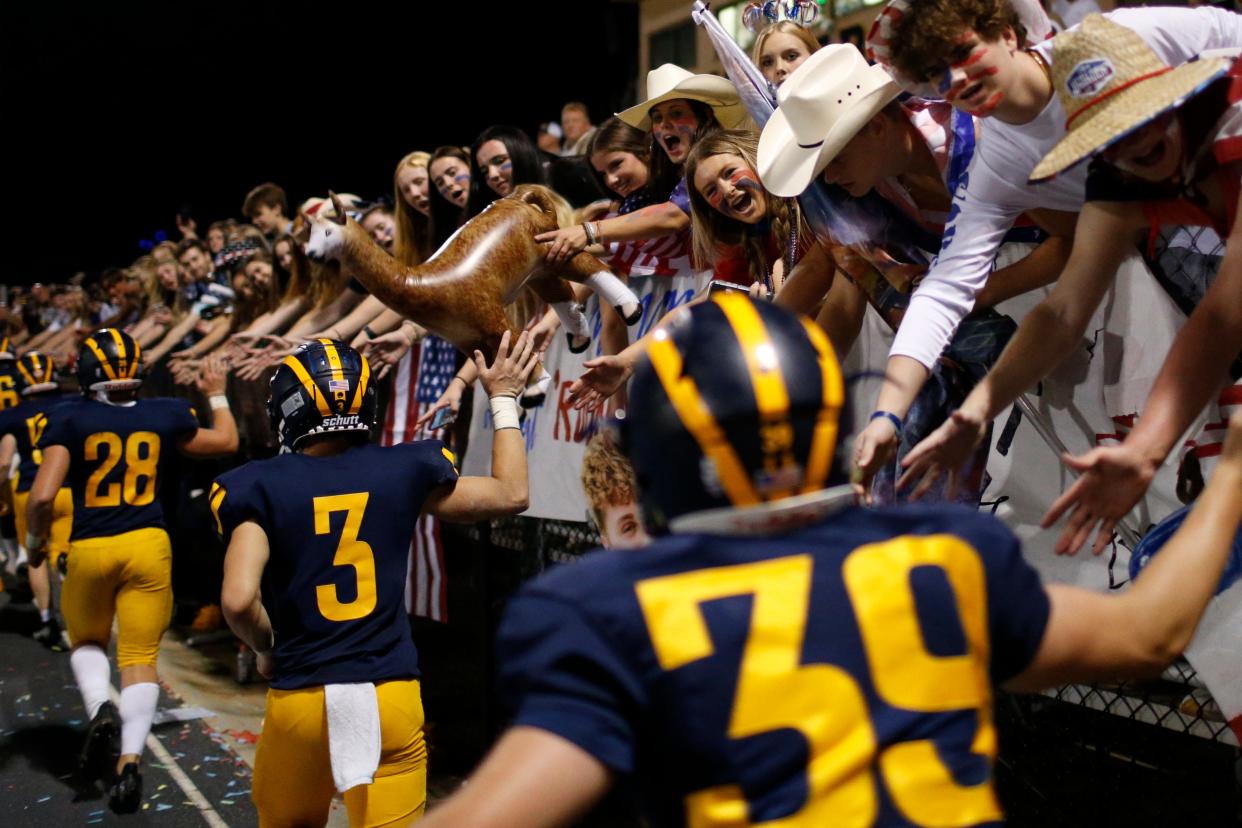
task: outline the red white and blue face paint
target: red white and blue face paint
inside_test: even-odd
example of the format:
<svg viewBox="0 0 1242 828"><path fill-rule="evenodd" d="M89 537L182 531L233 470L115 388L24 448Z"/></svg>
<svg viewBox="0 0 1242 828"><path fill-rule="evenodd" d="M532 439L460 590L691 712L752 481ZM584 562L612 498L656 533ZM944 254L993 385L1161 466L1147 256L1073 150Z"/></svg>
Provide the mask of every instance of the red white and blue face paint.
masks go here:
<svg viewBox="0 0 1242 828"><path fill-rule="evenodd" d="M468 197L471 176L468 164L455 156L443 156L432 161L429 170L433 183L442 197L459 207L465 207Z"/></svg>
<svg viewBox="0 0 1242 828"><path fill-rule="evenodd" d="M1005 45L1003 40L991 43L981 40L972 30L967 30L959 40L959 45L950 58L951 62L943 69L937 81L938 96L962 110L977 117L986 117L992 114L1005 98L1004 92L997 86L997 77L1001 70L998 60Z"/></svg>
<svg viewBox="0 0 1242 828"><path fill-rule="evenodd" d="M742 157L732 154L718 154L706 158L698 164L694 174L694 186L715 210L728 217L747 224L757 224L767 217L767 193L763 188L756 173Z"/></svg>
<svg viewBox="0 0 1242 828"><path fill-rule="evenodd" d="M478 149L476 160L485 176L488 187L499 196L508 196L514 189L512 165L509 153L506 146L499 140L493 139L483 143Z"/></svg>
<svg viewBox="0 0 1242 828"><path fill-rule="evenodd" d="M683 162L693 145L695 136L700 124L697 116L686 99L673 99L656 105L650 111L653 135L673 163L678 164Z"/></svg>

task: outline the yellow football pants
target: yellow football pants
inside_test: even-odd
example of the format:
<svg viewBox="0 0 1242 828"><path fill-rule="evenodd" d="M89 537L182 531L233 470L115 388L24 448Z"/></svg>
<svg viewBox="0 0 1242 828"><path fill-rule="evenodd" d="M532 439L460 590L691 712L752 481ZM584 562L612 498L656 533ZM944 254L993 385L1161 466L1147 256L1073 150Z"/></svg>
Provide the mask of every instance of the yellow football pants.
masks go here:
<svg viewBox="0 0 1242 828"><path fill-rule="evenodd" d="M53 515L48 544L48 558L54 562L57 555L68 552L69 540L72 528L73 508L72 494L70 489L62 487L58 492L53 503ZM18 542L25 545L28 525L27 520L27 509L29 497L29 491L17 493L15 480L13 493L14 513Z"/></svg>
<svg viewBox="0 0 1242 828"><path fill-rule="evenodd" d="M91 641L105 648L110 639L113 616L117 618L117 662L119 668L143 664L156 665L160 640L171 619L173 600L171 585L171 548L167 533L161 528L144 528L112 536L81 540L70 543L67 574L62 587L62 610L72 645Z"/></svg>
<svg viewBox="0 0 1242 828"><path fill-rule="evenodd" d="M296 828L325 825L335 788L330 763L327 723L323 687L313 687L289 691L269 688L262 734L257 747L252 796L259 813L261 828ZM381 727L381 756L373 784L350 788L344 795L351 828L408 825L422 817L426 802L426 751L423 733L424 716L418 680L387 681L376 685Z"/></svg>

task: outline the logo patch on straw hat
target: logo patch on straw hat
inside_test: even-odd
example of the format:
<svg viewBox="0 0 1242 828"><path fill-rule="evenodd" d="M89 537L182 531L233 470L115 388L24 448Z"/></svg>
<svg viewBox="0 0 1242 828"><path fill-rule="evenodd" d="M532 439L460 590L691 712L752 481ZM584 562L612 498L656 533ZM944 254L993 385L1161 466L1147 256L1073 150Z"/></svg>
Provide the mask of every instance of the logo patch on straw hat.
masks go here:
<svg viewBox="0 0 1242 828"><path fill-rule="evenodd" d="M1111 61L1105 58L1085 60L1077 64L1066 79L1066 87L1070 96L1074 98L1085 98L1094 96L1115 76L1115 70Z"/></svg>

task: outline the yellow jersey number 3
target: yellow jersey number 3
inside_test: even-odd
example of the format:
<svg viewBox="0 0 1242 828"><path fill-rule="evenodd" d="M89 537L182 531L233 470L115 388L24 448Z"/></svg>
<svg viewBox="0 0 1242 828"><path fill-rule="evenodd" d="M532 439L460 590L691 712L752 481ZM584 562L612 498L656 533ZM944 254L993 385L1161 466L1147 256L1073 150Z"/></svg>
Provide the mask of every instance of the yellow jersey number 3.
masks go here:
<svg viewBox="0 0 1242 828"><path fill-rule="evenodd" d="M703 603L734 596L754 596L750 625L743 652L727 736L736 740L787 727L799 731L808 743L808 798L800 810L770 824L784 826L869 826L878 811L873 767L879 750L862 688L844 668L828 663L800 664L811 596L813 558L806 554L647 579L635 585L636 592L660 667L668 671L713 655L713 643L700 608ZM943 535L901 538L856 548L841 567L845 587L859 624L869 667L878 693L890 705L920 712L978 709L979 720L971 751L994 758L997 743L991 717L984 568L976 551L959 538ZM930 740L893 743L879 751L878 768L898 808L916 825L968 825L1002 818L990 783L964 787L955 782ZM927 565L942 568L955 594L968 649L964 655L942 657L928 652L923 642L908 576L913 568ZM748 804L738 785L723 785L692 793L686 800L688 826L748 826Z"/></svg>
<svg viewBox="0 0 1242 828"><path fill-rule="evenodd" d="M332 563L333 567L348 566L353 568L356 581L356 595L351 601L341 601L337 584L321 584L316 586L317 605L321 614L329 620L340 622L363 618L374 610L377 602L375 563L372 548L358 537L369 496L367 492L317 497L313 498L315 533L321 535L331 534L331 514L345 511L344 524Z"/></svg>

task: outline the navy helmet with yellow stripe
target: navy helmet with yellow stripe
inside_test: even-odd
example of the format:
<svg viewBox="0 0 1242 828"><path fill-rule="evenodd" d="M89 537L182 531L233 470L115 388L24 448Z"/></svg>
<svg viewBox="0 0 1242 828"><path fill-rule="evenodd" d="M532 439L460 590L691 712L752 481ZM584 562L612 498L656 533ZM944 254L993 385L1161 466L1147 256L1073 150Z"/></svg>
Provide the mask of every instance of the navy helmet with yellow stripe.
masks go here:
<svg viewBox="0 0 1242 828"><path fill-rule="evenodd" d="M0 361L12 361L17 359L16 350L8 336L0 336Z"/></svg>
<svg viewBox="0 0 1242 828"><path fill-rule="evenodd" d="M369 432L375 423L377 409L376 392L367 360L347 344L332 339L321 339L302 346L284 360L271 380L271 393L267 405L268 413L283 450L292 451L308 436L332 432Z"/></svg>
<svg viewBox="0 0 1242 828"><path fill-rule="evenodd" d="M839 437L849 431L843 419L844 389L840 368L825 334L812 322L766 302L755 302L740 293L726 291L688 309L668 327L658 329L642 363L638 366L630 389L627 415L620 425L621 443L634 468L646 521L657 532L679 516L721 508L753 506L815 492L847 480L843 452L838 452Z"/></svg>
<svg viewBox="0 0 1242 828"><path fill-rule="evenodd" d="M94 333L85 340L79 351L76 372L82 393L118 391L135 389L143 383L143 372L141 358L141 348L135 340L126 333L117 329L107 328Z"/></svg>
<svg viewBox="0 0 1242 828"><path fill-rule="evenodd" d="M55 364L51 357L32 350L25 354L17 361L16 372L20 382L20 392L22 396L33 395L55 390L59 387L54 378Z"/></svg>

